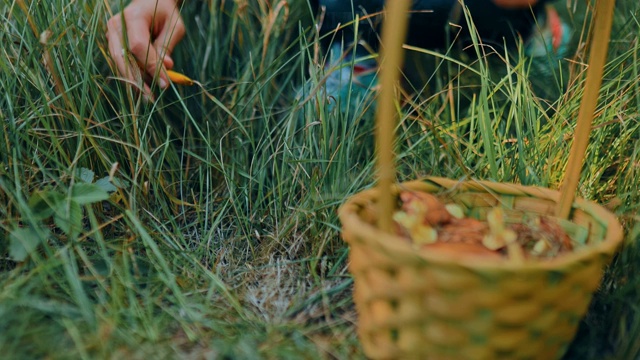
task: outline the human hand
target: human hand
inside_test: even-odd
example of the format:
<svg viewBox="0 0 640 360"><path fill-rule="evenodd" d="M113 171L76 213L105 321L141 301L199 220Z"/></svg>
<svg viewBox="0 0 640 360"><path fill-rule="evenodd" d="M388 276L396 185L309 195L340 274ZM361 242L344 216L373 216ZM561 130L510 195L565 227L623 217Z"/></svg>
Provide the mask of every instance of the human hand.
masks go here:
<svg viewBox="0 0 640 360"><path fill-rule="evenodd" d="M165 71L173 67L173 61L170 56L174 48L185 35L185 27L175 0L133 0L122 12L115 15L107 23L107 38L109 45L109 51L115 63L119 75L136 84L141 76L144 80L153 79L157 74L158 78L158 85L162 88L166 88L170 82ZM153 99L149 81L145 81L141 90L147 99ZM134 58L129 58L128 53ZM139 69L143 70L141 75Z"/></svg>
<svg viewBox="0 0 640 360"><path fill-rule="evenodd" d="M527 8L531 6L533 6L537 4L538 0L493 0L493 1L497 6L505 8L509 8L513 9L520 8Z"/></svg>

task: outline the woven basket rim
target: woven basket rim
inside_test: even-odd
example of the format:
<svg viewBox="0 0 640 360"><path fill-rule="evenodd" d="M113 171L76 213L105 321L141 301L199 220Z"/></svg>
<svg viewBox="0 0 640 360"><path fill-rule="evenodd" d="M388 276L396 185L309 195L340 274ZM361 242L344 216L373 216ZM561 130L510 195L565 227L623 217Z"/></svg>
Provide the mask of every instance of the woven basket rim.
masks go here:
<svg viewBox="0 0 640 360"><path fill-rule="evenodd" d="M622 242L623 238L623 229L615 215L600 205L581 198L576 198L571 207L585 210L590 213L594 213L608 224L604 239L596 244L589 244L576 251L551 259L539 260L529 259L521 263L516 263L506 259L498 261L479 257L464 257L441 253L429 253L416 251L406 240L394 234L384 233L372 225L362 220L358 214L361 205L377 197L378 188L371 188L358 193L349 198L338 210L343 230L351 232L368 245L377 247L399 259L412 262L421 261L445 265L455 265L471 269L533 271L559 269L601 255L613 255ZM478 192L491 192L499 194L520 194L550 200L558 203L560 196L560 192L546 188L480 180L455 180L438 177L427 177L422 179L405 182L396 185L395 190L407 188L417 190L426 186L440 186L444 190L455 188L458 192L467 192L472 189Z"/></svg>

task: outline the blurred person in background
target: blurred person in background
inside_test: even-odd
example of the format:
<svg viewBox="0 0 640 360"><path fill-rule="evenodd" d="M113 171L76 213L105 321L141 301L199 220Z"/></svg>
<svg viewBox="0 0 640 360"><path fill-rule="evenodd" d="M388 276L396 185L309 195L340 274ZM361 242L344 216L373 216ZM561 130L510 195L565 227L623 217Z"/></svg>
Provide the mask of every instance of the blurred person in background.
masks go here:
<svg viewBox="0 0 640 360"><path fill-rule="evenodd" d="M570 36L570 32L553 7L548 5L549 0L470 0L462 3L457 0L414 0L410 17L407 43L418 47L436 50L445 49L454 41L463 46L472 45L471 31L462 8L466 7L471 15L475 31L482 43L496 48L513 47L521 40L525 45L525 53L534 58L559 58L564 55ZM142 91L146 98L153 98L150 85L154 78L160 88L166 88L170 82L165 70L173 68L172 51L185 35L185 23L180 14L178 0L133 0L123 10L108 21L106 34L110 53L119 75L135 83L135 74L142 72L145 80ZM323 15L320 30L323 48L330 56L326 66L336 70L329 76L325 90L328 96L337 97L344 96L344 90L350 81L360 84L363 89L371 89L376 81L377 63L369 53L377 50L379 26L381 22L384 0L309 0L314 11ZM353 26L343 26L353 22L357 15L367 20L361 20L357 37ZM343 62L349 66L335 66L336 62Z"/></svg>

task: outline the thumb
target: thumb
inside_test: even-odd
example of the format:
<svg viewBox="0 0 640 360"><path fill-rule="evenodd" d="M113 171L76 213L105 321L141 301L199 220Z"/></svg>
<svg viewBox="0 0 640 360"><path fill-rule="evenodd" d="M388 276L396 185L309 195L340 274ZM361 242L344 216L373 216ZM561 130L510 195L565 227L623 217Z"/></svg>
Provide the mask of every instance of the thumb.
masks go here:
<svg viewBox="0 0 640 360"><path fill-rule="evenodd" d="M155 78L155 76L158 76L158 85L163 89L167 87L169 83L166 74L166 65L163 59L158 52L154 46L148 46L148 50L146 56L146 61L145 70L147 74L151 76L151 78Z"/></svg>
<svg viewBox="0 0 640 360"><path fill-rule="evenodd" d="M162 63L165 68L173 68L174 64L171 54L174 48L182 39L184 37L185 31L184 25L181 18L177 18L176 21L168 23L167 26L164 26L157 35L153 44L157 55L162 59ZM159 75L166 80L164 72Z"/></svg>
<svg viewBox="0 0 640 360"><path fill-rule="evenodd" d="M169 54L165 54L164 58L163 59L163 63L166 69L172 69L174 65L174 62L172 58Z"/></svg>

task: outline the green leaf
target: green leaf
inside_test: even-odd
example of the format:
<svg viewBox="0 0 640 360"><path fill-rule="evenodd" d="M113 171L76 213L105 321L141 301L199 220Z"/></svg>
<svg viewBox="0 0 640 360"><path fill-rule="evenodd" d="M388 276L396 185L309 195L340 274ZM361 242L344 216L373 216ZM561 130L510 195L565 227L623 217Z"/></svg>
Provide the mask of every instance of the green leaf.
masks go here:
<svg viewBox="0 0 640 360"><path fill-rule="evenodd" d="M63 204L65 199L64 195L58 192L52 191L37 191L32 194L29 199L28 204L32 212L32 215L38 220L42 220L51 217L54 213L56 208Z"/></svg>
<svg viewBox="0 0 640 360"><path fill-rule="evenodd" d="M107 192L110 193L117 191L118 188L111 183L108 176L105 177L100 179L96 181L95 185L99 186L101 188Z"/></svg>
<svg viewBox="0 0 640 360"><path fill-rule="evenodd" d="M83 214L81 205L77 202L70 199L69 203L56 209L54 216L54 222L58 228L59 228L71 238L76 238L82 228L82 222Z"/></svg>
<svg viewBox="0 0 640 360"><path fill-rule="evenodd" d="M10 235L9 256L15 261L21 262L25 260L28 256L31 253L45 240L48 235L45 235L45 237L41 238L37 230L30 228L18 228L11 231Z"/></svg>
<svg viewBox="0 0 640 360"><path fill-rule="evenodd" d="M130 186L130 182L121 179L117 177L115 177L112 179L113 185L114 185L118 188L126 188Z"/></svg>
<svg viewBox="0 0 640 360"><path fill-rule="evenodd" d="M80 173L79 175L80 179L86 183L92 183L94 179L95 175L95 174L92 170L82 167L84 168L80 168Z"/></svg>
<svg viewBox="0 0 640 360"><path fill-rule="evenodd" d="M109 199L109 195L107 191L103 189L100 185L87 183L76 183L71 190L71 196L72 200L81 205L89 204Z"/></svg>

